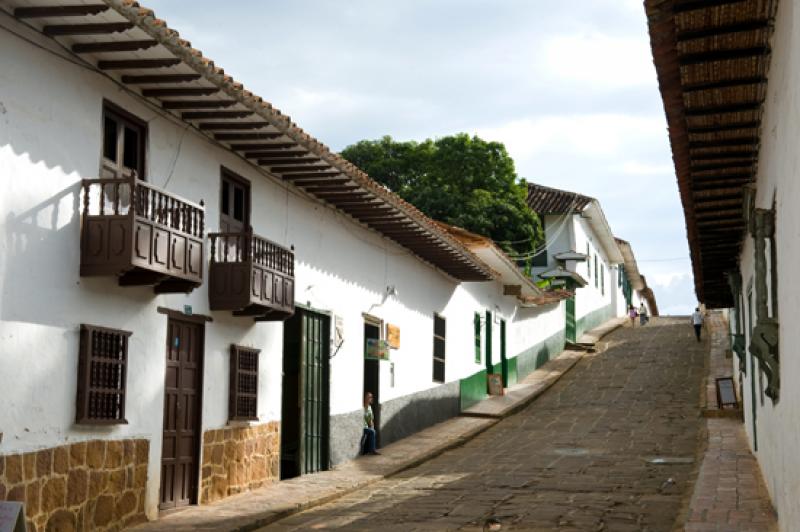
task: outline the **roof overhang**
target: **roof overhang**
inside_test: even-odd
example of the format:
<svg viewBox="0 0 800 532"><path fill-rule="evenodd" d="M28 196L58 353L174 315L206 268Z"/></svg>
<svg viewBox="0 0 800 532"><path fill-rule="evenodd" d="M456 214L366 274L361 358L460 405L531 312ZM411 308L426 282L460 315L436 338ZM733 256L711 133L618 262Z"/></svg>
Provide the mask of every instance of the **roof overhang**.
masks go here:
<svg viewBox="0 0 800 532"><path fill-rule="evenodd" d="M623 258L618 247L614 236L601 207L597 200L592 200L585 208L581 214L582 217L586 219L593 232L598 239L605 253L607 258L611 264L618 264L623 262Z"/></svg>
<svg viewBox="0 0 800 532"><path fill-rule="evenodd" d="M492 278L490 271L460 243L438 228L431 219L308 134L268 102L247 90L155 16L152 11L131 0L97 0L87 4L72 0L7 0L0 7L22 23L52 39L75 60L116 82L128 92L182 121L218 144L236 153L267 174L303 191L311 197L328 204L397 243L454 279L462 281L484 281Z"/></svg>
<svg viewBox="0 0 800 532"><path fill-rule="evenodd" d="M624 240L617 238L616 241L623 257L623 263L626 276L627 276L632 288L638 292L644 288L645 286L642 276L640 274L636 260L630 243Z"/></svg>
<svg viewBox="0 0 800 532"><path fill-rule="evenodd" d="M564 252L559 252L553 256L556 260L563 261L575 261L577 262L586 261L588 257L586 254L574 251L566 251Z"/></svg>
<svg viewBox="0 0 800 532"><path fill-rule="evenodd" d="M587 282L580 274L558 267L539 274L539 277L543 279L558 279L565 280L569 279L575 282L577 286L582 287L586 286Z"/></svg>
<svg viewBox="0 0 800 532"><path fill-rule="evenodd" d="M761 108L765 97L770 53L770 42L777 0L746 1L740 0L645 0L652 52L666 115L675 168L684 212L698 299L710 308L730 307L734 303L724 274L737 269L744 228L742 188L755 178L761 121Z"/></svg>

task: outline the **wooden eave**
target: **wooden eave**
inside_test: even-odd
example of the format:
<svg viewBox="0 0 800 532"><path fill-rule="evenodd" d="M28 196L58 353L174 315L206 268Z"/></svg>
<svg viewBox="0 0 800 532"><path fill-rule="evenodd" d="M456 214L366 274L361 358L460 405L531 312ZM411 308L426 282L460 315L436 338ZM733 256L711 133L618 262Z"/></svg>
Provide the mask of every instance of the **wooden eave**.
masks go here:
<svg viewBox="0 0 800 532"><path fill-rule="evenodd" d="M651 40L651 47L667 119L675 169L684 212L698 299L711 308L730 307L733 302L724 274L736 269L744 231L742 188L756 178L762 108L765 97L770 53L770 40L778 0L646 0L645 5Z"/></svg>
<svg viewBox="0 0 800 532"><path fill-rule="evenodd" d="M63 47L137 94L195 127L198 131L246 158L269 174L285 180L315 198L329 204L391 239L450 276L460 281L483 281L492 279L490 269L455 239L441 230L426 216L304 131L268 102L247 90L155 16L152 11L131 0L99 0L86 3L52 0L9 0L1 6L23 23L54 39ZM405 221L402 225L377 225L365 218L377 214L395 216ZM339 207L352 204L353 199L368 199L358 210Z"/></svg>

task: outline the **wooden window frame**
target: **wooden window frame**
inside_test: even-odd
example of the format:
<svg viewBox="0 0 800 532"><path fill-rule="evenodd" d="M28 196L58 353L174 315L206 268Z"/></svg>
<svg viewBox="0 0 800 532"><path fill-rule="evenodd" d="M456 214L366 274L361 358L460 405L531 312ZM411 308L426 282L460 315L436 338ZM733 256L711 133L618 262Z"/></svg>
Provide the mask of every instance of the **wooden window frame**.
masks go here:
<svg viewBox="0 0 800 532"><path fill-rule="evenodd" d="M433 382L442 383L446 382L446 318L437 313L434 313L433 324L433 373L432 378ZM443 328L443 335L437 335L437 320L441 320ZM441 342L442 348L442 352L440 357L436 355L437 347L437 340ZM441 379L437 379L437 363L441 364Z"/></svg>
<svg viewBox="0 0 800 532"><path fill-rule="evenodd" d="M86 324L80 324L80 332L75 424L97 425L128 424L125 415L125 405L127 393L127 364L130 332L122 330Z"/></svg>
<svg viewBox="0 0 800 532"><path fill-rule="evenodd" d="M139 168L137 172L137 178L141 180L146 180L146 161L147 143L149 135L148 126L147 122L114 103L104 99L102 103L101 128L100 167L102 177L102 169L105 163L106 159L104 150L105 146L105 120L107 115L111 115L115 120L128 124L139 131L140 135L140 144L137 156L137 161ZM121 155L118 148L117 156Z"/></svg>
<svg viewBox="0 0 800 532"><path fill-rule="evenodd" d="M604 264L600 264L600 281L601 295L605 296L605 273Z"/></svg>
<svg viewBox="0 0 800 532"><path fill-rule="evenodd" d="M220 187L219 206L220 230L222 230L222 217L227 216L234 220L232 213L228 215L223 215L223 193L226 180L231 182L244 188L245 192L245 203L244 207L245 213L244 219L242 223L245 230L251 226L252 204L252 193L250 181L226 167L222 166L220 169ZM235 205L233 198L231 198L231 205Z"/></svg>
<svg viewBox="0 0 800 532"><path fill-rule="evenodd" d="M258 385L260 349L231 344L230 348L229 399L229 421L258 421ZM242 389L242 377L251 377L253 382L252 391ZM248 367L241 367L248 362L245 357L253 357L252 365ZM245 398L246 402L240 401Z"/></svg>
<svg viewBox="0 0 800 532"><path fill-rule="evenodd" d="M474 315L473 325L474 327L474 340L475 358L474 356L475 363L480 364L482 360L481 353L482 353L481 344L481 316L479 312L475 312Z"/></svg>

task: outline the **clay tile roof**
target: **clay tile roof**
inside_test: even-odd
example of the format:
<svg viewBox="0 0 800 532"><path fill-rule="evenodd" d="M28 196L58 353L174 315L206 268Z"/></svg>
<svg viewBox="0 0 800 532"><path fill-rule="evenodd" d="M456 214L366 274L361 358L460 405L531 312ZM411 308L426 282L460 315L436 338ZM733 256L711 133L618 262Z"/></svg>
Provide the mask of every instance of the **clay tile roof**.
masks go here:
<svg viewBox="0 0 800 532"><path fill-rule="evenodd" d="M594 200L593 198L573 192L553 188L529 182L528 187L527 204L533 211L539 214L568 214L582 211L586 206Z"/></svg>

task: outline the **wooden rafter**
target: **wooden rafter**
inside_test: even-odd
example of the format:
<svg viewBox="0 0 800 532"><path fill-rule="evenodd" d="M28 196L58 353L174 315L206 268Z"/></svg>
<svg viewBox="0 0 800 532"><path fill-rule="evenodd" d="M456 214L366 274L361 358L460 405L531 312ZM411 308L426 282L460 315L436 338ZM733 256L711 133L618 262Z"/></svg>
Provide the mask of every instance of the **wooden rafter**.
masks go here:
<svg viewBox="0 0 800 532"><path fill-rule="evenodd" d="M242 121L240 122L214 122L200 123L198 127L202 130L218 131L233 130L243 130L260 129L268 127L271 125L267 122L250 122Z"/></svg>
<svg viewBox="0 0 800 532"><path fill-rule="evenodd" d="M719 61L757 57L762 57L769 53L769 46L754 46L756 47L739 48L698 52L680 55L678 59L680 66L685 66L705 63Z"/></svg>
<svg viewBox="0 0 800 532"><path fill-rule="evenodd" d="M738 87L766 83L766 77L762 75L758 75L756 76L752 76L740 78L699 82L683 85L682 89L684 93L689 93L708 90Z"/></svg>
<svg viewBox="0 0 800 532"><path fill-rule="evenodd" d="M162 107L166 109L199 109L218 108L229 107L238 103L236 100L175 100L162 101Z"/></svg>
<svg viewBox="0 0 800 532"><path fill-rule="evenodd" d="M700 107L690 107L685 110L685 116L704 116L728 113L734 113L752 111L757 111L760 107L763 101L753 101L733 104L715 105Z"/></svg>
<svg viewBox="0 0 800 532"><path fill-rule="evenodd" d="M73 44L71 48L73 52L77 54L88 53L120 52L125 51L134 51L151 48L157 45L157 41L151 40L127 40L123 41L109 41L99 42L79 43Z"/></svg>
<svg viewBox="0 0 800 532"><path fill-rule="evenodd" d="M181 60L177 58L159 58L155 59L138 59L116 60L107 60L99 61L97 67L102 70L124 70L143 69L162 68L175 66L181 63Z"/></svg>
<svg viewBox="0 0 800 532"><path fill-rule="evenodd" d="M221 141L246 140L267 140L279 138L283 136L283 133L277 132L265 132L251 133L222 133L213 135L215 139ZM249 148L240 148L244 150Z"/></svg>
<svg viewBox="0 0 800 532"><path fill-rule="evenodd" d="M174 83L195 81L200 79L202 75L196 74L158 74L154 75L122 75L122 82L126 84L155 84Z"/></svg>
<svg viewBox="0 0 800 532"><path fill-rule="evenodd" d="M95 15L110 9L107 5L101 4L92 5L87 4L85 5L73 5L29 7L22 7L14 9L14 17L21 19L82 16Z"/></svg>
<svg viewBox="0 0 800 532"><path fill-rule="evenodd" d="M695 29L678 31L675 38L679 41L684 41L711 37L741 32L761 30L767 28L769 24L768 19L756 19L749 20Z"/></svg>
<svg viewBox="0 0 800 532"><path fill-rule="evenodd" d="M253 115L253 112L249 110L235 110L233 111L203 111L185 112L181 114L181 117L186 120L220 119L243 118Z"/></svg>
<svg viewBox="0 0 800 532"><path fill-rule="evenodd" d="M115 23L102 23L86 24L64 25L52 25L44 26L41 32L50 37L60 36L81 35L96 35L123 32L133 28L135 24L128 22L117 22Z"/></svg>
<svg viewBox="0 0 800 532"><path fill-rule="evenodd" d="M143 96L148 97L153 97L157 98L161 97L180 96L196 96L211 95L220 91L217 87L172 87L168 88L155 88L143 89L142 92Z"/></svg>

